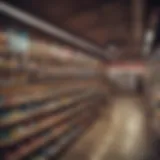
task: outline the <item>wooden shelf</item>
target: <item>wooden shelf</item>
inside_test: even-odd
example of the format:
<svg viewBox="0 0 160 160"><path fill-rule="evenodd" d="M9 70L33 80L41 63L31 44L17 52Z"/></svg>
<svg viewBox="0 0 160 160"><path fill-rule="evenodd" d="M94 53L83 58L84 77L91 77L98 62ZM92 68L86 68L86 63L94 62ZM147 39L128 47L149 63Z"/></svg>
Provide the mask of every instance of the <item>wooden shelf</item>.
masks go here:
<svg viewBox="0 0 160 160"><path fill-rule="evenodd" d="M85 119L85 125L82 123L81 123L78 125L74 127L75 128L71 130L70 133L69 133L65 135L61 138L60 138L56 144L53 144L47 148L48 152L48 153L49 154L44 157L41 158L48 159L54 159L57 155L58 154L70 144L80 136L87 128L88 127L91 125L91 119Z"/></svg>
<svg viewBox="0 0 160 160"><path fill-rule="evenodd" d="M68 130L72 130L72 127L76 126L80 126L82 127L86 126L86 122L92 117L88 117L88 115L89 113L84 112L86 111L81 111L81 113L74 117L75 118L68 122L65 122L67 123L61 125L60 127L54 128L51 129L50 134L46 134L48 135L44 137L40 136L33 140L35 141L28 142L24 145L19 147L19 149L18 149L12 153L8 154L6 159L9 160L10 160L14 157L15 160L19 160L32 153L42 147L45 146L52 141L57 137L61 137L62 134L62 139L65 132L68 133ZM92 100L92 102L86 103L80 105L79 108L82 109L81 105L84 108L90 105L93 106L93 105L95 106L97 102L95 104Z"/></svg>
<svg viewBox="0 0 160 160"><path fill-rule="evenodd" d="M73 109L72 110L68 110L64 112L54 115L54 116L52 115L42 120L38 121L38 124L35 126L30 128L24 129L27 130L22 133L18 134L17 135L13 140L6 140L0 142L0 147L4 147L13 145L27 138L43 131L63 121L65 122L68 119L72 118L82 111L83 110L89 105L91 105L95 104L95 101L92 100L91 102L85 102L81 103Z"/></svg>
<svg viewBox="0 0 160 160"><path fill-rule="evenodd" d="M39 109L32 110L32 112L23 114L18 114L20 115L15 118L11 117L13 118L6 117L8 118L4 120L1 120L0 128L5 127L10 126L12 125L26 120L28 119L32 120L31 119L34 117L46 114L47 113L49 113L55 111L59 109L61 109L76 102L84 100L88 97L91 96L92 93L90 94L85 93L85 95L84 92L80 95L77 95L73 97L64 97L63 100L57 101L54 100L54 101L49 102L49 104L45 104L41 109L37 108ZM94 94L93 95L94 97Z"/></svg>
<svg viewBox="0 0 160 160"><path fill-rule="evenodd" d="M84 122L85 119L86 121L86 116L80 115L77 117L75 117L75 120L61 125L60 127L55 129L54 127L50 132L50 134L46 137L41 137L41 136L33 140L35 141L31 142L30 142L26 144L25 145L20 147L17 151L10 155L9 156L7 159L8 160L12 159L13 156L15 160L17 160L21 159L37 150L38 149L44 146L48 143L52 141L57 138L61 137L62 136L66 133L68 133L68 131L72 129L73 126L77 126L81 124L82 118Z"/></svg>
<svg viewBox="0 0 160 160"><path fill-rule="evenodd" d="M77 86L77 82L80 86L84 85L86 86L92 84L90 85L95 85L97 82L94 80L86 81L78 80L68 81L64 80L60 81L59 80L57 81L53 81L54 83L45 84L47 83L30 84L18 85L17 85L10 87L4 87L4 88L2 87L0 91L0 94L5 96L20 95L25 93L26 94L28 93L29 94L33 93L38 90L40 92L44 92L44 90L59 89L67 86L70 87Z"/></svg>
<svg viewBox="0 0 160 160"><path fill-rule="evenodd" d="M54 139L62 134L70 128L70 125L69 124L65 124L63 125L59 128L53 129L50 134L49 136L45 137L39 137L35 139L30 143L25 144L25 145L20 147L17 151L18 152L13 152L15 153L11 154L7 157L5 158L8 160L12 160L14 156L14 160L18 160L28 155L29 154L31 154L35 150L41 147L50 141Z"/></svg>
<svg viewBox="0 0 160 160"><path fill-rule="evenodd" d="M34 93L31 89L30 93L28 89L27 91L29 92L25 93L25 89L20 95L19 91L18 94L13 92L12 94L5 96L4 94L1 96L5 97L2 104L4 108L16 108L22 104L27 103L35 102L36 101L43 100L49 98L53 98L59 95L66 93L73 92L73 90L78 90L85 89L85 87L89 87L88 84L81 85L75 86L72 83L72 85L64 89L59 89L59 86L54 86L54 88L50 86L47 92L47 89L42 89L42 90L34 88L36 89L36 93L34 90Z"/></svg>
<svg viewBox="0 0 160 160"><path fill-rule="evenodd" d="M60 122L63 120L64 120L69 116L70 116L71 113L63 113L63 114L55 116L51 116L47 118L40 121L39 121L38 125L36 125L33 129L32 127L27 129L22 133L16 135L18 136L14 137L14 139L10 140L6 140L5 142L5 139L3 143L1 140L0 145L0 147L4 147L6 146L13 145L27 138L43 131L46 129L47 129Z"/></svg>

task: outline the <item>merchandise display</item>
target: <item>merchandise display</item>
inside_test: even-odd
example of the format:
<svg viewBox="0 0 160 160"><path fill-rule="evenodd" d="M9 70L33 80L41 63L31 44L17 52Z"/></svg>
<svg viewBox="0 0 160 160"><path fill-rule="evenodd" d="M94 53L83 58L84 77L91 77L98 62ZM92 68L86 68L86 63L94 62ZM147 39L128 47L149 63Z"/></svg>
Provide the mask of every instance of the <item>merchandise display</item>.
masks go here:
<svg viewBox="0 0 160 160"><path fill-rule="evenodd" d="M102 104L104 105L106 101L105 98L106 91L101 82L100 73L101 73L98 67L99 62L98 61L88 57L81 52L69 46L55 42L54 43L48 42L41 38L37 40L30 38L31 33L16 30L12 28L10 28L0 32L0 85L1 88L0 93L0 122L1 120L0 129L0 147L4 151L2 156L4 160L19 160L23 159L30 160L46 160L57 156L75 140L82 135L83 132L89 128L89 127L102 111Z"/></svg>

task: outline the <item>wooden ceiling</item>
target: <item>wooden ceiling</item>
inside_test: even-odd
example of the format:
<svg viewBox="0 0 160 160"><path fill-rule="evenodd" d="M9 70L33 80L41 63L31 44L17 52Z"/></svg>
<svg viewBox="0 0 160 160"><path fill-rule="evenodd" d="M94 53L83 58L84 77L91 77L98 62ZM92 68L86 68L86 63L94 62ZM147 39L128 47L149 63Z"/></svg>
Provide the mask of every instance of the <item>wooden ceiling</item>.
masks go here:
<svg viewBox="0 0 160 160"><path fill-rule="evenodd" d="M55 24L60 27L79 36L89 40L99 45L104 47L108 41L112 41L119 40L127 41L129 36L125 33L129 34L130 32L129 28L130 12L130 6L128 1L120 0L116 1L112 0L83 0L79 1L73 0L36 0L32 1L32 0L23 1L19 0L15 1L8 0L8 2L21 8L51 23Z"/></svg>
<svg viewBox="0 0 160 160"><path fill-rule="evenodd" d="M24 1L20 0L3 0L34 15L52 24L54 24L64 29L101 47L105 49L108 43L115 43L119 45L123 48L123 52L127 52L132 49L130 47L132 42L133 30L133 21L132 4L133 0L33 0L28 0Z"/></svg>

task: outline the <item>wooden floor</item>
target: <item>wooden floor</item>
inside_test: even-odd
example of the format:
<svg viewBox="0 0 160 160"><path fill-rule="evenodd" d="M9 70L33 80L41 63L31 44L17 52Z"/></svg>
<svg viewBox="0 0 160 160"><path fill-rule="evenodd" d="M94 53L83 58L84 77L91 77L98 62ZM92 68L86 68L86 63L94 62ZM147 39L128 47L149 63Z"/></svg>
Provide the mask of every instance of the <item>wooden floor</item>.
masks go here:
<svg viewBox="0 0 160 160"><path fill-rule="evenodd" d="M147 157L150 152L151 148L150 149L151 143L151 136L147 118L145 110L142 102L139 97L131 96L122 96L120 97L116 97L112 102L111 106L107 106L105 111L101 117L83 137L79 140L77 142L66 154L64 154L61 160L143 160Z"/></svg>

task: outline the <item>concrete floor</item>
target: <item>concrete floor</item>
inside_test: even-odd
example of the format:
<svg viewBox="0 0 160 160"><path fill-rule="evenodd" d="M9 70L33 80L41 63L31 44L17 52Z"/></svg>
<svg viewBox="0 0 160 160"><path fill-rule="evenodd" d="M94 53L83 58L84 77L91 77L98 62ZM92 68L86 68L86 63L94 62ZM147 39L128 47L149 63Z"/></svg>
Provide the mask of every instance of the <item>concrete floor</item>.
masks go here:
<svg viewBox="0 0 160 160"><path fill-rule="evenodd" d="M144 107L140 98L133 96L124 96L120 97L116 97L110 107L106 107L105 111L101 117L91 129L65 154L61 160L143 160L147 157L150 152L151 148L151 138L150 129L148 123L148 119Z"/></svg>

